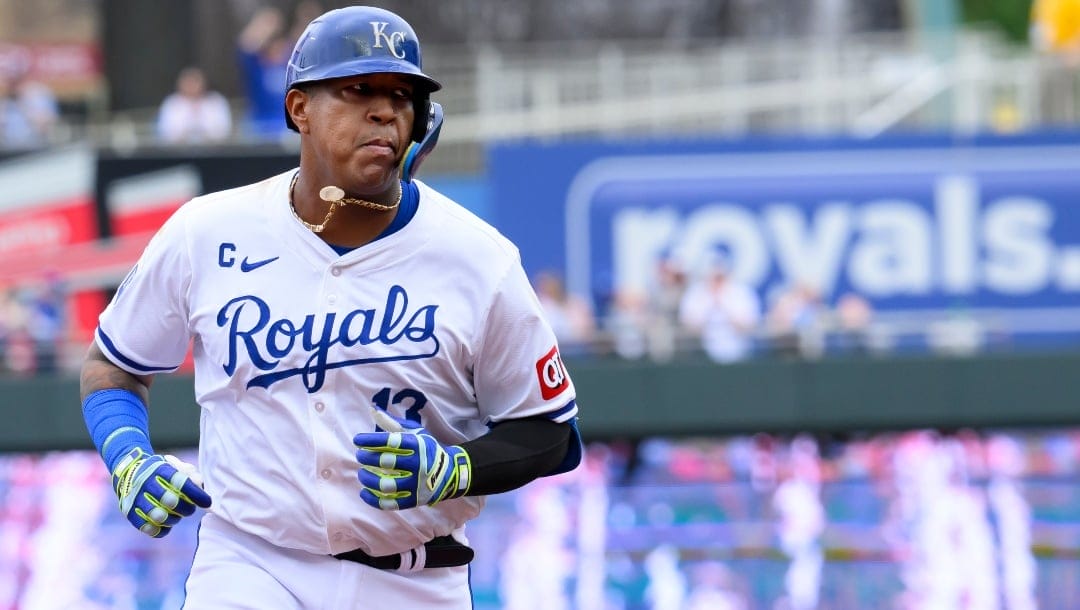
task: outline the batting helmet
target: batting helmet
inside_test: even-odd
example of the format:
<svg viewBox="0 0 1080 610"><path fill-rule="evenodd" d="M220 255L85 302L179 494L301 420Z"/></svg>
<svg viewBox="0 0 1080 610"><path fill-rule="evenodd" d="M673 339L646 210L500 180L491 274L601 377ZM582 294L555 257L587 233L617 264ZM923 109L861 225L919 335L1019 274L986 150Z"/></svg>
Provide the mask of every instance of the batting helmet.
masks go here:
<svg viewBox="0 0 1080 610"><path fill-rule="evenodd" d="M441 89L441 84L423 72L419 40L410 25L395 13L376 7L354 6L329 11L312 21L298 39L287 67L286 76L286 91L302 84L349 76L380 73L391 73L407 75L415 82L414 105L415 116L412 139L418 142L422 140L427 132L430 109L429 98L431 92ZM286 121L289 129L297 130L286 109Z"/></svg>

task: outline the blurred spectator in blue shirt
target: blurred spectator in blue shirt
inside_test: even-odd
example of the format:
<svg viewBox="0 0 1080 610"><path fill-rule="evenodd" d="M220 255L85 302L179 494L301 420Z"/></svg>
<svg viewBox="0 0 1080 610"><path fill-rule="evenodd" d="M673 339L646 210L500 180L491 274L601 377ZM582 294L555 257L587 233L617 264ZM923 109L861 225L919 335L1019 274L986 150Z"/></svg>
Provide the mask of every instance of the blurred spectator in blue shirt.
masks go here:
<svg viewBox="0 0 1080 610"><path fill-rule="evenodd" d="M66 293L58 275L51 271L45 273L40 280L25 287L23 296L29 315L27 321L27 330L33 342L35 358L34 369L36 373L54 373L59 367L66 323L65 308Z"/></svg>
<svg viewBox="0 0 1080 610"><path fill-rule="evenodd" d="M284 104L287 65L293 42L286 33L284 15L275 7L259 8L238 36L238 52L247 104L247 113L244 127L246 132L252 136L273 139L289 133L285 123Z"/></svg>

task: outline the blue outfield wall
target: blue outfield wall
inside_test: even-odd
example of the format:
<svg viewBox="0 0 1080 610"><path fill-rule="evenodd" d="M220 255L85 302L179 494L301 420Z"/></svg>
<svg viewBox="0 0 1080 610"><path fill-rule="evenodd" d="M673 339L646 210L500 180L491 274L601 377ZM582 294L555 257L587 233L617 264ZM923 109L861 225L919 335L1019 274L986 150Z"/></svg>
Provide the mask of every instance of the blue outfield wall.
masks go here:
<svg viewBox="0 0 1080 610"><path fill-rule="evenodd" d="M654 264L661 257L674 257L693 271L718 250L729 256L737 273L766 296L797 281L817 285L827 302L848 291L865 296L879 312L954 309L1020 312L1069 326L1080 319L1080 132L1004 136L910 135L869 140L790 138L762 138L743 140L687 140L583 141L557 144L527 141L493 145L488 153L491 222L519 245L528 272L551 269L564 274L571 291L593 298L600 310L616 291L648 290Z"/></svg>
<svg viewBox="0 0 1080 610"><path fill-rule="evenodd" d="M467 175L434 174L430 176L420 175L419 179L482 218L491 222L490 185L485 176Z"/></svg>

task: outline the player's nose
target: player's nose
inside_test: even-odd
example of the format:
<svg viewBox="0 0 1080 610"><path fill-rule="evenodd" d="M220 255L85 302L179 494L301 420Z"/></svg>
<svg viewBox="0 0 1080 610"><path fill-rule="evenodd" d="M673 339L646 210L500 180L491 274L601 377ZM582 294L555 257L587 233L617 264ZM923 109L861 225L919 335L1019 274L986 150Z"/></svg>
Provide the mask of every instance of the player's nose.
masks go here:
<svg viewBox="0 0 1080 610"><path fill-rule="evenodd" d="M390 95L383 94L371 95L366 112L367 119L375 123L385 123L394 119L396 112L393 101Z"/></svg>

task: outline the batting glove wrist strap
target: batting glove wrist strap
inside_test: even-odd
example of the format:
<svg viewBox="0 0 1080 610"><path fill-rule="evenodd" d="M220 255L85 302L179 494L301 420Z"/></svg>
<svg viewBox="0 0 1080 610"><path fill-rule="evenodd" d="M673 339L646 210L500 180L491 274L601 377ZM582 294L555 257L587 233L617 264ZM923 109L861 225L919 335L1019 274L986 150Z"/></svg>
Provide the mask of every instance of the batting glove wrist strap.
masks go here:
<svg viewBox="0 0 1080 610"><path fill-rule="evenodd" d="M459 446L443 446L425 429L412 422L394 418L392 423L380 422L380 426L389 431L357 434L353 439L357 449L356 457L360 465L358 477L362 487L359 494L365 503L384 510L398 510L424 505L435 505L442 501L467 495L471 481L471 462L467 452Z"/></svg>

